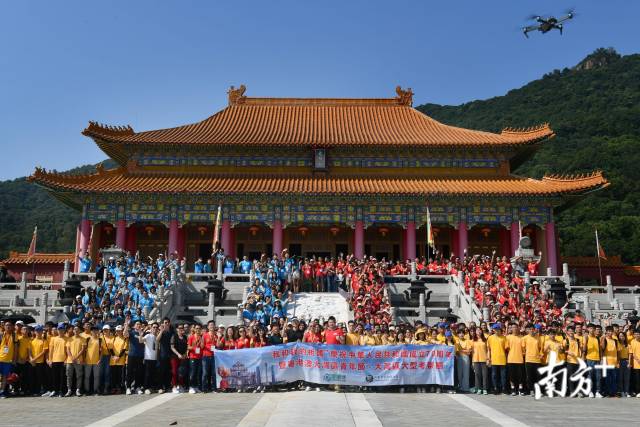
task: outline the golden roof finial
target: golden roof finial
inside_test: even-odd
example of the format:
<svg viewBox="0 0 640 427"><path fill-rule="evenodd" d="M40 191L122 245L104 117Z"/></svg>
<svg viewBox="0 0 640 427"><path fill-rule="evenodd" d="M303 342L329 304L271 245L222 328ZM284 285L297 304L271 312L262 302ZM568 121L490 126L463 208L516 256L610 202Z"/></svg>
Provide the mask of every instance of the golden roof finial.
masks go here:
<svg viewBox="0 0 640 427"><path fill-rule="evenodd" d="M245 85L241 85L237 90L234 86L231 86L227 93L228 93L228 101L230 106L243 103L246 98L244 95L246 89Z"/></svg>
<svg viewBox="0 0 640 427"><path fill-rule="evenodd" d="M412 106L413 98L412 100L413 94L411 87L406 90L403 90L399 84L396 88L396 94L397 92L396 100L397 98L399 104L402 105L408 106Z"/></svg>

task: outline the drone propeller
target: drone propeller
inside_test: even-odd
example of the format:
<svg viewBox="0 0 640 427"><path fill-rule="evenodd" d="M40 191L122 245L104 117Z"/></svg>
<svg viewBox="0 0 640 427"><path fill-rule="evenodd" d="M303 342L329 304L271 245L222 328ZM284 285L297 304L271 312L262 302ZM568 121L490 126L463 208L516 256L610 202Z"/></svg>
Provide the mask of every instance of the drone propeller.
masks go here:
<svg viewBox="0 0 640 427"><path fill-rule="evenodd" d="M528 21L532 20L537 21L540 19L542 19L542 15L536 14L530 14L524 19Z"/></svg>

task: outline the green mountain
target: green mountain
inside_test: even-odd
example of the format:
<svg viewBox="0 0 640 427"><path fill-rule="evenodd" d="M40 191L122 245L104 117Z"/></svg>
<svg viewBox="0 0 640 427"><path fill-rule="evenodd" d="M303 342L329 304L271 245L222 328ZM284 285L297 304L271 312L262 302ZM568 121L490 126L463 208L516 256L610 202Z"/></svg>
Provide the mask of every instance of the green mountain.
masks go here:
<svg viewBox="0 0 640 427"><path fill-rule="evenodd" d="M499 97L455 106L421 105L417 109L445 123L476 129L499 131L506 126L522 127L549 122L558 136L542 145L532 158L517 169L515 173L539 178L545 173L579 173L602 169L612 185L608 188L592 194L560 213L557 218L562 255L591 255L595 253L593 228L597 227L606 254L620 254L626 262L640 262L640 173L639 161L640 135L640 55L619 56L613 49L598 49L571 69L555 70L539 79ZM9 250L27 251L34 225L39 225L38 252L60 252L73 251L75 243L75 228L79 219L78 213L56 201L42 189L21 179L0 182L0 208L4 215L0 216L0 259L5 257ZM67 173L87 173L96 166L82 166ZM105 168L114 167L113 163L106 161Z"/></svg>
<svg viewBox="0 0 640 427"><path fill-rule="evenodd" d="M34 228L38 225L37 251L42 253L49 252L54 253L73 252L75 246L76 228L80 218L79 213L50 196L45 190L26 181L26 177L0 182L0 212L4 212L0 217L0 259L6 258L11 250L26 252L29 246ZM71 174L86 174L95 171L95 165L85 165L65 172ZM111 159L104 162L105 168L115 167L115 163Z"/></svg>
<svg viewBox="0 0 640 427"><path fill-rule="evenodd" d="M544 144L531 159L519 167L514 173L538 178L547 173L581 173L601 169L612 184L609 188L593 193L560 213L557 218L562 255L595 255L594 229L597 228L601 243L607 254L621 254L625 262L640 263L640 166L640 54L621 56L612 49L598 49L572 69L555 70L539 79L499 97L452 106L430 104L420 105L417 109L438 120L448 124L490 131L498 131L507 126L521 127L548 122L558 135Z"/></svg>

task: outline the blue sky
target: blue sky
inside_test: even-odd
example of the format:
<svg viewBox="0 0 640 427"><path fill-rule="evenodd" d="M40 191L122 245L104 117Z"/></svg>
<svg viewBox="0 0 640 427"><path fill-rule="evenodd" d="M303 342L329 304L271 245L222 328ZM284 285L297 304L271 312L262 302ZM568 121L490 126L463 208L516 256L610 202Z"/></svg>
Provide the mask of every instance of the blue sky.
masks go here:
<svg viewBox="0 0 640 427"><path fill-rule="evenodd" d="M199 121L225 106L228 86L246 84L248 96L331 97L392 97L396 85L414 88L414 105L428 102L454 104L501 95L555 69L573 65L596 48L613 46L622 54L638 53L640 2L619 0L488 0L433 1L421 0L228 1L208 0L44 1L0 0L0 143L3 157L0 180L29 175L36 165L59 170L103 160L105 156L81 131L90 119L113 125L131 124L137 132ZM575 5L580 15L568 24L564 36L533 34L527 41L518 30L530 13L558 14Z"/></svg>

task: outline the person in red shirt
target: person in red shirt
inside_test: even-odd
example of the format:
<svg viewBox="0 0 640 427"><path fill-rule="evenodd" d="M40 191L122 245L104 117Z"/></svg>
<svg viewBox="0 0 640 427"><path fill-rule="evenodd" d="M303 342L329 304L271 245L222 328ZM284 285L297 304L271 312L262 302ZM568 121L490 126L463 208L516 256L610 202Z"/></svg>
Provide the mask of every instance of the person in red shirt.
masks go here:
<svg viewBox="0 0 640 427"><path fill-rule="evenodd" d="M336 320L334 316L329 316L327 324L327 328L324 332L324 343L330 345L340 345L344 344L344 333L342 329L336 327Z"/></svg>
<svg viewBox="0 0 640 427"><path fill-rule="evenodd" d="M234 327L230 326L226 329L226 333L224 337L223 348L225 350L233 350L236 348L235 345L236 336Z"/></svg>
<svg viewBox="0 0 640 427"><path fill-rule="evenodd" d="M240 326L239 331L239 337L236 339L235 344L235 349L239 349L250 348L250 341L246 334L245 328Z"/></svg>
<svg viewBox="0 0 640 427"><path fill-rule="evenodd" d="M528 271L531 276L536 276L538 275L538 271L539 265L542 259L542 252L539 252L539 258L537 262L532 261L528 263L527 268Z"/></svg>
<svg viewBox="0 0 640 427"><path fill-rule="evenodd" d="M315 265L315 292L322 292L326 291L325 286L326 268L323 261L323 257L319 257Z"/></svg>
<svg viewBox="0 0 640 427"><path fill-rule="evenodd" d="M322 341L322 335L320 329L320 325L318 324L312 324L305 333L303 337L303 342L310 343L321 343Z"/></svg>
<svg viewBox="0 0 640 427"><path fill-rule="evenodd" d="M266 334L266 329L263 327L259 327L257 331L257 336L251 339L250 344L251 348L258 348L268 346Z"/></svg>
<svg viewBox="0 0 640 427"><path fill-rule="evenodd" d="M216 324L212 319L207 324L207 330L202 337L202 392L205 393L209 391L216 391L216 368L215 359L213 355L218 343L218 334L216 328Z"/></svg>
<svg viewBox="0 0 640 427"><path fill-rule="evenodd" d="M207 332L204 333L203 338L202 361L202 377L201 386L202 392L214 391L217 389L216 384L215 363L214 352L216 348L218 337L216 329L215 322L212 320L207 323Z"/></svg>
<svg viewBox="0 0 640 427"><path fill-rule="evenodd" d="M311 265L305 259L305 261L302 267L303 283L303 292L307 292L311 291L311 286L313 282L313 270Z"/></svg>
<svg viewBox="0 0 640 427"><path fill-rule="evenodd" d="M200 385L202 369L202 357L203 343L202 328L200 325L196 325L194 329L194 333L190 335L187 342L188 346L188 356L190 364L190 372L189 393L194 394L200 391L198 386Z"/></svg>

